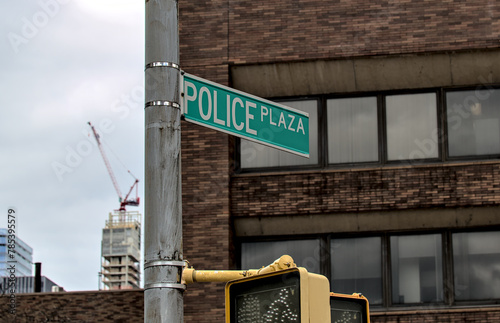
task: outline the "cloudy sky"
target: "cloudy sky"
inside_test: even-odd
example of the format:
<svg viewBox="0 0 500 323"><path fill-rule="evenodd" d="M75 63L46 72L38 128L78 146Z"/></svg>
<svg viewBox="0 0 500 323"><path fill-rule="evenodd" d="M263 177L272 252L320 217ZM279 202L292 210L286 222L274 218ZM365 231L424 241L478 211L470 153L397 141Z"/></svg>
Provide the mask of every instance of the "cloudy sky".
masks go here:
<svg viewBox="0 0 500 323"><path fill-rule="evenodd" d="M0 94L0 227L6 227L8 209L12 207L17 211L18 236L34 249L34 262L42 262L42 274L69 291L97 289L100 266L100 248L101 232L109 212L118 207L118 198L86 122L91 121L100 133L123 194L134 182L122 163L140 179L139 196L143 199L144 130L143 93L144 59L144 1L134 0L47 0L17 1L9 0L0 2ZM142 206L128 209L144 212Z"/></svg>

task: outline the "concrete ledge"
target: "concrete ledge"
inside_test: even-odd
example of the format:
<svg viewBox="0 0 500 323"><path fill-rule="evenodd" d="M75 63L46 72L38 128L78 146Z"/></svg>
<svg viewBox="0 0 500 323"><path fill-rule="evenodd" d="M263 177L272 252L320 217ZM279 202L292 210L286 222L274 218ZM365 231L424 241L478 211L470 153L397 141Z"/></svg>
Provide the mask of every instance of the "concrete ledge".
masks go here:
<svg viewBox="0 0 500 323"><path fill-rule="evenodd" d="M377 232L437 229L458 229L497 225L500 225L500 207L493 207L446 208L403 210L380 212L364 212L315 215L282 216L233 218L236 237L313 234L330 233L348 233Z"/></svg>
<svg viewBox="0 0 500 323"><path fill-rule="evenodd" d="M347 93L440 87L500 83L500 50L487 50L489 51L437 53L422 55L386 56L363 57L350 59L279 63L256 65L236 65L231 67L232 84L234 88L263 97L302 96L324 94Z"/></svg>

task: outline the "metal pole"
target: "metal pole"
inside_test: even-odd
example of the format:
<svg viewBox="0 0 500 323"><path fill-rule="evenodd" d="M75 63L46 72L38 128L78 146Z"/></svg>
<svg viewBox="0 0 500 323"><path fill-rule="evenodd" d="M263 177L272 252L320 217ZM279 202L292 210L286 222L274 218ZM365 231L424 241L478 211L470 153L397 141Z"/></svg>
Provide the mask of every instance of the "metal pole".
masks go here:
<svg viewBox="0 0 500 323"><path fill-rule="evenodd" d="M183 290L185 286L180 281L183 263L182 246L181 167L180 145L181 141L180 125L181 113L179 106L179 73L178 0L146 0L145 81L145 206L144 307L144 322L155 322L182 323L184 319L183 314Z"/></svg>

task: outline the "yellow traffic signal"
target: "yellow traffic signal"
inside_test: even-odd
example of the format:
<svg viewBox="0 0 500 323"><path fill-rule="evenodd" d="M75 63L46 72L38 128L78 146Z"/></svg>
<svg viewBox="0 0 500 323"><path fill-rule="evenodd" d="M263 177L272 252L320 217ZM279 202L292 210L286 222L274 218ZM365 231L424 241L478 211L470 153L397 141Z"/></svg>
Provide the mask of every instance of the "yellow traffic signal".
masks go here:
<svg viewBox="0 0 500 323"><path fill-rule="evenodd" d="M349 295L345 294L331 293L330 295L331 323L370 323L369 308L369 303L367 299L360 294L356 294Z"/></svg>
<svg viewBox="0 0 500 323"><path fill-rule="evenodd" d="M226 323L248 323L281 322L290 323L294 322L309 323L330 323L330 303L329 280L324 276L310 273L304 268L296 267L290 269L254 276L228 282L225 289L226 305Z"/></svg>

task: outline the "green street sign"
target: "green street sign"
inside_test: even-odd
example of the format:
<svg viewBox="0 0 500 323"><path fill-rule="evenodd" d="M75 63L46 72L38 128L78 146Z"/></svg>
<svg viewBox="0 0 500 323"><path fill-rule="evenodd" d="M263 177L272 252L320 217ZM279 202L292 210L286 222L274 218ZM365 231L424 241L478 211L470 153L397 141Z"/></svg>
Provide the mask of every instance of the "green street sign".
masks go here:
<svg viewBox="0 0 500 323"><path fill-rule="evenodd" d="M181 73L181 106L185 120L197 124L233 135L276 148L305 157L309 157L309 117L307 113L212 82L186 73Z"/></svg>

